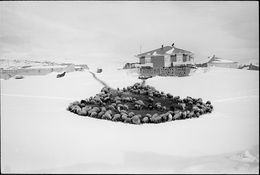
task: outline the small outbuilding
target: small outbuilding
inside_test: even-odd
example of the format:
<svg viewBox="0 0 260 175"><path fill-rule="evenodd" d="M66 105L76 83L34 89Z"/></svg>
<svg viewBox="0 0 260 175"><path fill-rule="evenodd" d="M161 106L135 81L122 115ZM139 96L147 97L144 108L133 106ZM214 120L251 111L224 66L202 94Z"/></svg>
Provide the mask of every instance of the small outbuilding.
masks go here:
<svg viewBox="0 0 260 175"><path fill-rule="evenodd" d="M238 68L238 62L237 62L230 60L224 59L217 57L214 55L212 57L207 63L208 66L222 67L227 68Z"/></svg>

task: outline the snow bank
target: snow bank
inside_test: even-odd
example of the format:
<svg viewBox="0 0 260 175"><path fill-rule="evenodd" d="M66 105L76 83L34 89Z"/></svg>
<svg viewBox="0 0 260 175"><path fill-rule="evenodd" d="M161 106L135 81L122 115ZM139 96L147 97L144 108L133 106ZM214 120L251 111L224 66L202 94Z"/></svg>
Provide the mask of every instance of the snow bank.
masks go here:
<svg viewBox="0 0 260 175"><path fill-rule="evenodd" d="M1 81L1 168L3 173L257 173L259 169L259 162L245 162L232 159L232 156L242 153L247 150L255 157L259 156L258 144L259 140L259 77L257 72L241 70L220 68L213 68L204 73L200 72L188 77L157 77L147 80L147 84L154 86L159 90L183 97L189 96L196 97L201 97L204 101L211 100L214 106L213 114L204 115L197 119L168 122L157 125L131 125L100 120L87 117L81 117L65 110L70 102L92 96L99 92L102 87L88 71L67 73L63 78L56 79L56 74L52 73L45 76L26 76L23 80L10 79ZM114 88L121 88L140 81L135 75L129 76L128 70L121 70L104 68L102 73L95 75Z"/></svg>

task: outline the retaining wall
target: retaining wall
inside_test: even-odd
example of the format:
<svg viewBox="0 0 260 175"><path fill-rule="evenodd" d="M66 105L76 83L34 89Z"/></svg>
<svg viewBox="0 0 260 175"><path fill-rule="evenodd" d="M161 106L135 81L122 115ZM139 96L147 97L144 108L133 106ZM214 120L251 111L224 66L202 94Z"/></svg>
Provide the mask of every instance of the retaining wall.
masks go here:
<svg viewBox="0 0 260 175"><path fill-rule="evenodd" d="M188 67L169 67L165 68L140 68L140 75L143 76L157 76L155 75L162 76L177 76L181 77L182 76L188 76L190 72L191 69Z"/></svg>

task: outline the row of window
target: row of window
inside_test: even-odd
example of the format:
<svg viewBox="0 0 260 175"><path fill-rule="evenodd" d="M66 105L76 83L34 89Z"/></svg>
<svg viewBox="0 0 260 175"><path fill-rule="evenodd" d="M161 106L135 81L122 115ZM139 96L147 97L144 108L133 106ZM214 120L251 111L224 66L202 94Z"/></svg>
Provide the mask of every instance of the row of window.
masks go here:
<svg viewBox="0 0 260 175"><path fill-rule="evenodd" d="M183 55L182 59L184 60L182 60L183 62L190 61L191 61L191 57L188 55ZM177 58L176 55L171 55L171 62L177 62Z"/></svg>
<svg viewBox="0 0 260 175"><path fill-rule="evenodd" d="M143 62L143 64L146 63L150 63L151 62L151 58L149 58L141 57L140 61L141 65ZM191 61L192 58L188 55L183 55L182 60L183 62L190 61ZM176 55L172 55L170 56L171 62L177 62L177 56Z"/></svg>

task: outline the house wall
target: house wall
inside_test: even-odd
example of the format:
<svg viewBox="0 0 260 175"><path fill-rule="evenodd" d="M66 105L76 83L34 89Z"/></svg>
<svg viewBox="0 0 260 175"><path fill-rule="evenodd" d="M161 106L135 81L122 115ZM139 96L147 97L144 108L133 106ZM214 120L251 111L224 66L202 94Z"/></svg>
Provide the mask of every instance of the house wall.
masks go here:
<svg viewBox="0 0 260 175"><path fill-rule="evenodd" d="M182 63L183 61L183 54L177 54L177 61L178 63Z"/></svg>
<svg viewBox="0 0 260 175"><path fill-rule="evenodd" d="M165 63L164 62L164 56L153 56L151 57L151 61L153 64L154 69L155 68L159 68L164 67Z"/></svg>
<svg viewBox="0 0 260 175"><path fill-rule="evenodd" d="M164 58L165 59L164 62L164 67L170 67L171 65L171 59L170 55L165 55Z"/></svg>

